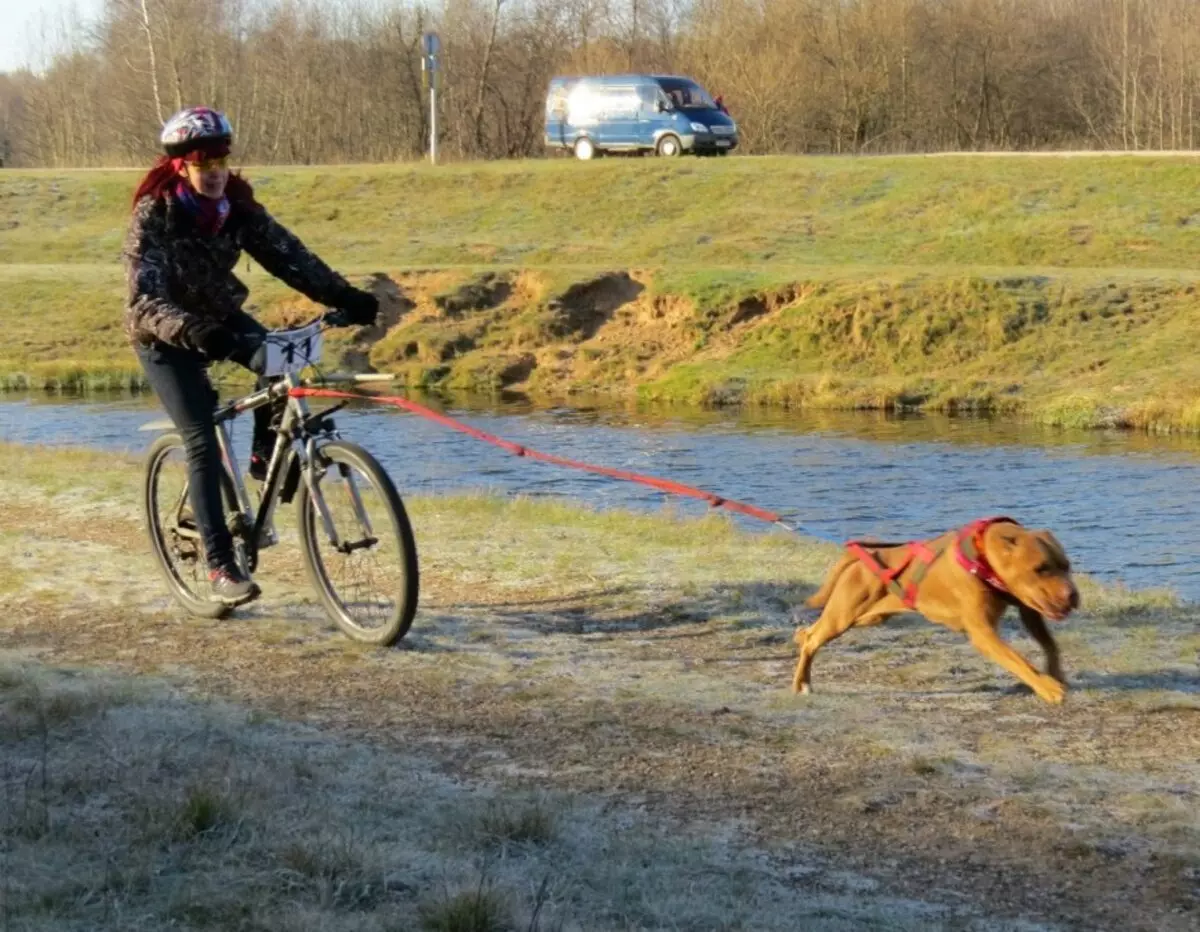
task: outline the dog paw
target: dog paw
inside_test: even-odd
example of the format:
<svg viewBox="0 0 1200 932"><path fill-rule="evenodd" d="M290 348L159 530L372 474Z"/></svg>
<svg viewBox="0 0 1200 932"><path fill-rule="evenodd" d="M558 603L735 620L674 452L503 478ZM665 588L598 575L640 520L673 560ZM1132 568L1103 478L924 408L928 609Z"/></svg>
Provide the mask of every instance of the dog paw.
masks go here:
<svg viewBox="0 0 1200 932"><path fill-rule="evenodd" d="M1049 703L1054 704L1062 704L1066 696L1066 688L1063 683L1047 676L1039 685L1037 692L1040 698Z"/></svg>

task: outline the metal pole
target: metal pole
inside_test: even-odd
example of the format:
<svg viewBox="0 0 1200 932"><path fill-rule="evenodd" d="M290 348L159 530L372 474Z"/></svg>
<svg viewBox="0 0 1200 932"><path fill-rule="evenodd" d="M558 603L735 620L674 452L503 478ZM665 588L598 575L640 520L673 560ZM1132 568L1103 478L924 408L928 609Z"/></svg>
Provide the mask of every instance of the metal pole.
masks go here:
<svg viewBox="0 0 1200 932"><path fill-rule="evenodd" d="M434 70L430 76L430 163L436 165L437 159L437 136L436 105L436 94L437 74Z"/></svg>

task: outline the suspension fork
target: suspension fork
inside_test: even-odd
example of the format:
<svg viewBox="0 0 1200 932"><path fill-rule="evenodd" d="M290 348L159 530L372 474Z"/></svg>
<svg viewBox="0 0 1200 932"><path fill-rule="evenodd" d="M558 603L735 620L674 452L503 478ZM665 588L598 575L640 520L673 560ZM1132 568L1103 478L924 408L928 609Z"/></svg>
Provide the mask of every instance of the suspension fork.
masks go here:
<svg viewBox="0 0 1200 932"><path fill-rule="evenodd" d="M308 492L320 517L331 546L340 552L346 553L374 543L373 529L365 508L352 470L337 463L362 534L358 541L343 541L334 523L318 481L330 467L322 462L320 451L312 437L306 441L306 457L308 461L305 476Z"/></svg>
<svg viewBox="0 0 1200 932"><path fill-rule="evenodd" d="M306 458L307 462L304 471L304 477L307 491L324 527L327 538L335 549L340 549L341 543L330 512L319 487L319 480L328 467L321 462L320 455L314 438L308 437L305 444Z"/></svg>

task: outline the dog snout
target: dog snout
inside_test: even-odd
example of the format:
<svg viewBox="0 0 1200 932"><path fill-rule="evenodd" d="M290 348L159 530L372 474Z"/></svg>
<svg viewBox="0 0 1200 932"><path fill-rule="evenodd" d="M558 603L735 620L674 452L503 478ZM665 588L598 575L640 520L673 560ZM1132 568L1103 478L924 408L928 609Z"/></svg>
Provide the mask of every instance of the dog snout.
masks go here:
<svg viewBox="0 0 1200 932"><path fill-rule="evenodd" d="M1079 607L1080 599L1078 590L1072 582L1067 580L1063 589L1051 596L1049 601L1050 605L1054 610L1051 616L1057 620L1065 619L1070 613Z"/></svg>

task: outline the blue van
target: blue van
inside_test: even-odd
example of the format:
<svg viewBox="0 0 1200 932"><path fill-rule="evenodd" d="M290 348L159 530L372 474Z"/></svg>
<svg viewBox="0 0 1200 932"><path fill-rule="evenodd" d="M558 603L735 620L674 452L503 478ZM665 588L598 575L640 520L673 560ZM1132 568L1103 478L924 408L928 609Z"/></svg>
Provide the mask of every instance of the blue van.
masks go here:
<svg viewBox="0 0 1200 932"><path fill-rule="evenodd" d="M739 144L736 124L699 84L685 76L631 75L556 77L550 82L546 103L545 145L555 149L571 151L579 159L589 159L606 152L652 152L661 156L676 156L684 153L725 155Z"/></svg>

